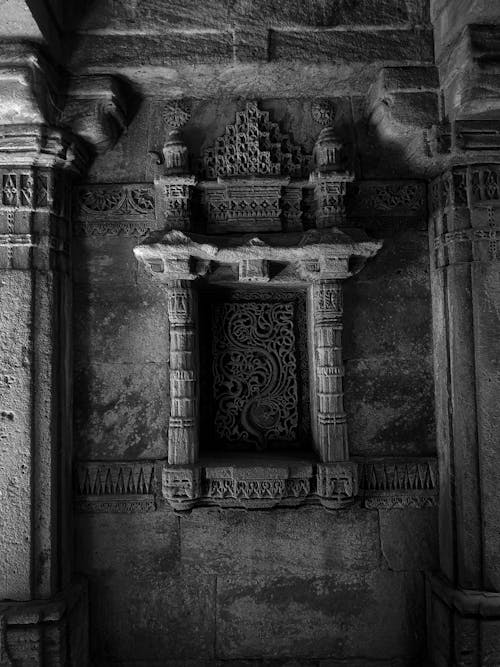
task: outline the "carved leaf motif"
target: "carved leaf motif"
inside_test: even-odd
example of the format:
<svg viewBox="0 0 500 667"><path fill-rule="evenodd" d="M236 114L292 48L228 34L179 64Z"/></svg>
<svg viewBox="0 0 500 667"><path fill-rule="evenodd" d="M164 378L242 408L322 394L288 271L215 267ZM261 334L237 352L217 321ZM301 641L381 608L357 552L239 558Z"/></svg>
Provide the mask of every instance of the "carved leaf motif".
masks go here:
<svg viewBox="0 0 500 667"><path fill-rule="evenodd" d="M216 405L215 424L217 436L227 442L243 442L254 443L262 449L271 441L292 441L297 438L298 418L298 402L296 344L293 326L293 305L281 303L221 303L213 305L213 357L214 391Z"/></svg>
<svg viewBox="0 0 500 667"><path fill-rule="evenodd" d="M109 211L119 207L125 195L121 190L101 189L96 189L94 190L88 190L80 192L80 201L83 208L92 211L100 212L103 211Z"/></svg>

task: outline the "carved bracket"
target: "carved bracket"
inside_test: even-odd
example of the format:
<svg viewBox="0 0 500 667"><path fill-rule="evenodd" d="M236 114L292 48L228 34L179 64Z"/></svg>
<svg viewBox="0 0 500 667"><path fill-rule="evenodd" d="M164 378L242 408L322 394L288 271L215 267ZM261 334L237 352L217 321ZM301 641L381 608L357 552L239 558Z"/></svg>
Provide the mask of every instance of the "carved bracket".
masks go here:
<svg viewBox="0 0 500 667"><path fill-rule="evenodd" d="M130 92L125 91L123 84L113 77L105 75L75 77L70 80L64 108L61 114L60 123L70 126L74 133L86 141L98 155L105 152L113 147L122 132L126 131L128 121Z"/></svg>

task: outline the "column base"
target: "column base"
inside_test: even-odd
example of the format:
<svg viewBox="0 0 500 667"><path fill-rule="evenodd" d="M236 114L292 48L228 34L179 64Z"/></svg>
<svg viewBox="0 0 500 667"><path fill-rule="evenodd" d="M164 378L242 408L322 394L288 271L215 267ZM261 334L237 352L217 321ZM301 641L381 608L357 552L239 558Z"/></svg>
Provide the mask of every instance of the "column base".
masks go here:
<svg viewBox="0 0 500 667"><path fill-rule="evenodd" d="M166 466L163 470L163 495L170 505L177 511L184 511L192 509L196 504L201 495L201 469L196 465L187 466L179 465Z"/></svg>
<svg viewBox="0 0 500 667"><path fill-rule="evenodd" d="M443 575L427 575L427 607L428 651L432 667L495 667L500 665L500 593L455 588Z"/></svg>
<svg viewBox="0 0 500 667"><path fill-rule="evenodd" d="M0 667L35 667L45 665L52 667L88 667L89 662L88 645L88 600L86 583L79 581L64 592L48 600L32 600L24 602L10 601L0 602Z"/></svg>
<svg viewBox="0 0 500 667"><path fill-rule="evenodd" d="M332 463L321 463L317 465L317 477L316 481L317 489L317 494L322 505L328 509L340 509L348 506L354 503L358 492L358 467L355 461L339 461Z"/></svg>

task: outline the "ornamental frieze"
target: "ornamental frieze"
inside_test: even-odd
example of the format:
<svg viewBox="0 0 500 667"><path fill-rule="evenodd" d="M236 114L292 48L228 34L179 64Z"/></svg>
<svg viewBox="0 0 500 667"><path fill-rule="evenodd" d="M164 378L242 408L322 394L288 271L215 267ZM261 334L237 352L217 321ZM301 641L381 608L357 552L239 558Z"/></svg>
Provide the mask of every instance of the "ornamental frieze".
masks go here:
<svg viewBox="0 0 500 667"><path fill-rule="evenodd" d="M249 465L244 467L214 462L203 467L167 469L163 461L109 461L105 462L81 461L75 465L74 508L79 512L94 512L131 513L155 511L163 506L163 496L179 501L196 499L201 505L217 505L223 507L265 508L278 505L291 506L317 504L320 500L321 490L327 485L346 497L355 491L348 465L340 463L328 469L298 459L294 464L276 463L272 466ZM368 509L392 509L437 507L439 488L437 462L436 458L410 458L381 457L373 459L356 458L359 503Z"/></svg>
<svg viewBox="0 0 500 667"><path fill-rule="evenodd" d="M153 231L171 228L173 218L184 219L190 215L190 199L189 188L195 187L195 180L185 181L179 178L177 183L167 183L163 186L164 204L158 206L155 201L155 189L152 183L128 184L95 184L81 186L78 191L74 230L77 236L145 236ZM240 223L242 231L254 230L262 219L267 219L266 226L291 231L311 227L314 223L315 210L314 189L309 183L295 183L285 179L278 187L275 194L268 192L266 197L258 188L257 184L233 186L215 183L200 187L202 211L208 222L212 231L234 231ZM425 220L427 213L427 196L425 183L417 181L364 181L347 184L344 214L346 226L363 226L363 221L371 219L375 216L404 218Z"/></svg>

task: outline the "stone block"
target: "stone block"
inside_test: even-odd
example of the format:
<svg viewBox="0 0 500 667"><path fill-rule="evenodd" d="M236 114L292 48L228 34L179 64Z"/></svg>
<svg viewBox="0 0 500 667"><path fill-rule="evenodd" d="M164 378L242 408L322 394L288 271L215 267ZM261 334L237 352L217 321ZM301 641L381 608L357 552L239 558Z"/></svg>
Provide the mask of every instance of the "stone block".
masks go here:
<svg viewBox="0 0 500 667"><path fill-rule="evenodd" d="M322 508L303 508L295 511L285 510L261 511L223 510L198 508L188 516L180 518L182 565L186 567L193 567L222 576L250 575L285 576L325 575L332 570L357 571L379 567L380 557L377 515L373 512L357 508L329 513Z"/></svg>
<svg viewBox="0 0 500 667"><path fill-rule="evenodd" d="M326 30L313 32L283 29L270 31L270 60L290 60L311 62L352 61L411 61L432 63L433 54L432 45L432 33L427 30L420 30L407 31L403 30L365 31L330 31Z"/></svg>
<svg viewBox="0 0 500 667"><path fill-rule="evenodd" d="M425 364L418 355L411 358L387 356L354 359L345 363L345 400L349 432L350 453L354 456L403 456L415 456L434 453L434 403L432 377L432 366L430 358Z"/></svg>
<svg viewBox="0 0 500 667"><path fill-rule="evenodd" d="M413 574L373 571L369 573L340 572L321 577L305 578L300 576L271 578L259 576L255 577L219 578L217 584L217 656L226 659L243 659L258 655L266 659L293 656L298 660L335 658L347 661L360 655L369 656L373 660L387 660L396 655L408 657L406 664L423 652L424 634L424 606L422 580Z"/></svg>
<svg viewBox="0 0 500 667"><path fill-rule="evenodd" d="M102 237L75 238L73 242L73 279L75 283L82 283L92 285L102 289L108 287L111 291L118 286L135 284L137 275L137 264L133 254L133 249L137 243L137 238L124 236L119 238L106 236Z"/></svg>
<svg viewBox="0 0 500 667"><path fill-rule="evenodd" d="M70 64L72 68L83 67L99 71L115 67L121 68L128 67L160 66L179 63L192 65L204 63L227 63L233 60L233 35L231 31L179 30L170 32L166 35L106 35L82 34L79 39L78 48L73 53Z"/></svg>
<svg viewBox="0 0 500 667"><path fill-rule="evenodd" d="M104 363L84 361L76 364L74 401L75 407L75 448L79 459L112 459L163 458L167 452L166 436L167 431L169 383L167 365L163 363Z"/></svg>
<svg viewBox="0 0 500 667"><path fill-rule="evenodd" d="M423 509L413 509L409 508L404 510L379 510L381 550L390 571L427 570L435 570L438 566L437 508Z"/></svg>
<svg viewBox="0 0 500 667"><path fill-rule="evenodd" d="M89 358L94 362L156 363L167 363L169 358L168 342L167 293L163 288L144 284L125 286L114 286L110 289L93 287L82 284L75 284L73 296L73 324L75 357L79 366L84 359Z"/></svg>
<svg viewBox="0 0 500 667"><path fill-rule="evenodd" d="M382 74L384 86L387 90L400 91L435 91L439 89L439 76L437 68L433 66L400 66L396 67L385 67Z"/></svg>
<svg viewBox="0 0 500 667"><path fill-rule="evenodd" d="M468 0L434 0L431 4L431 13L435 34L436 59L441 59L447 49L455 40L466 25L476 23L493 24L498 23L499 14L498 5L490 0L476 0L472 2Z"/></svg>
<svg viewBox="0 0 500 667"><path fill-rule="evenodd" d="M178 518L171 512L157 512L152 514L132 515L79 515L76 534L78 569L88 577L90 588L90 632L92 653L97 658L119 664L136 661L151 664L166 658L181 660L206 660L213 656L214 618L214 578L190 571L189 576L180 576L178 556Z"/></svg>
<svg viewBox="0 0 500 667"><path fill-rule="evenodd" d="M383 0L375 3L371 0L362 0L356 3L334 2L326 5L320 0L305 2L298 0L260 0L254 3L247 0L237 0L231 4L229 14L229 21L238 25L252 25L259 24L267 26L306 26L323 27L361 25L377 26L382 25L406 25L409 20L409 13L406 3L401 0Z"/></svg>

